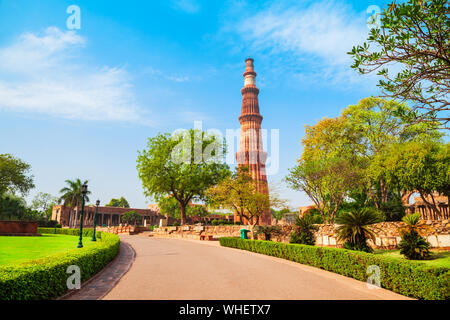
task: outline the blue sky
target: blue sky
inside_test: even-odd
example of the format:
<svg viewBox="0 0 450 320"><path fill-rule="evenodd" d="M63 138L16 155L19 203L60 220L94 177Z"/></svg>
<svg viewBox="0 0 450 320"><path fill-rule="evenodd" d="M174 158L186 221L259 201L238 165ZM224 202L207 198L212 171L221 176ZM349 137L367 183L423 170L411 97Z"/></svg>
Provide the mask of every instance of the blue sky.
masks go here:
<svg viewBox="0 0 450 320"><path fill-rule="evenodd" d="M262 126L268 130L279 129L279 171L269 177L269 182L277 186L281 196L289 200L291 208L309 204L310 200L303 194L287 189L282 180L301 153L301 141L305 125L313 124L322 118L337 116L342 109L364 97L377 94L376 77L360 77L350 67L351 61L346 52L367 38L368 7L376 5L383 9L385 2L375 1L222 1L171 0L165 1L49 1L0 0L0 153L11 153L31 164L36 186L27 199L31 199L37 192L47 192L57 196L66 179L89 179L93 202L98 197L104 203L115 197L125 196L133 207L143 207L154 201L144 198L136 169L137 150L145 149L147 138L162 132L171 132L179 128L192 128L195 121L202 121L203 129L237 129L242 100L240 90L243 85L244 60L249 56L254 57L261 114L264 118ZM68 31L66 8L74 3L81 9L81 29Z"/></svg>

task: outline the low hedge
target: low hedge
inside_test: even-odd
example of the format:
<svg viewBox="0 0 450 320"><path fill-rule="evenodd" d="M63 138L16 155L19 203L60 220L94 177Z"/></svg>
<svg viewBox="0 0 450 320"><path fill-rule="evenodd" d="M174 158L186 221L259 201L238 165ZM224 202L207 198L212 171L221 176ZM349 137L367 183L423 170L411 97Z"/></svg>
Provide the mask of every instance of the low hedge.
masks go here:
<svg viewBox="0 0 450 320"><path fill-rule="evenodd" d="M120 240L117 235L108 233L96 232L96 236L99 240L97 245L79 249L73 249L67 252L55 254L41 259L33 260L17 265L12 265L0 266L0 300L39 300L56 298L64 294L67 290L67 279L71 274L66 273L68 266L75 265L80 267L82 282L88 279L105 267L117 254L119 249ZM79 235L78 230L74 229L57 229L57 234ZM53 233L55 228L38 228L38 233ZM93 235L93 230L83 230L83 235L88 237Z"/></svg>
<svg viewBox="0 0 450 320"><path fill-rule="evenodd" d="M241 249L285 259L303 264L312 266L336 273L362 281L366 281L368 277L367 268L372 265L378 266L381 271L381 286L400 294L418 299L437 300L450 300L450 269L442 267L431 267L415 261L404 261L389 257L380 256L368 253L337 248L320 247L297 244L291 244L259 240L245 240L238 238L223 237L219 239L221 246Z"/></svg>
<svg viewBox="0 0 450 320"><path fill-rule="evenodd" d="M79 236L79 229L58 228L56 228L56 234L61 234L68 235ZM43 234L54 234L55 232L55 228L48 228L38 227L38 228L37 232ZM92 237L93 233L93 229L85 228L87 229L83 229L83 237ZM102 232L98 231L96 231L96 238L101 238L101 236Z"/></svg>

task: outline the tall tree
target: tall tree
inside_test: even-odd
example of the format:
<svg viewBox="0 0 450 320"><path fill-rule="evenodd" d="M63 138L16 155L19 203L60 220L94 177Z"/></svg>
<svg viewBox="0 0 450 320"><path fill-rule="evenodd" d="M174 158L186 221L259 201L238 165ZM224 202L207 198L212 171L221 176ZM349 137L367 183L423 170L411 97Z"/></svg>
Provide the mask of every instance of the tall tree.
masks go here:
<svg viewBox="0 0 450 320"><path fill-rule="evenodd" d="M168 195L172 196L178 201L180 208L180 216L182 225L186 222L186 207L190 201L203 200L207 189L221 181L230 173L227 165L223 163L223 157L225 146L222 140L215 136L199 130L191 130L173 135L167 134L160 134L148 140L147 149L139 152L137 163L137 168L143 187L145 196L159 199Z"/></svg>
<svg viewBox="0 0 450 320"><path fill-rule="evenodd" d="M270 210L271 206L276 207L282 207L286 205L285 201L279 198L278 194L274 192L270 192L270 194L263 193L258 190L258 182L252 178L247 166L236 169L233 175L225 179L220 183L215 186L210 188L207 193L208 203L214 207L224 209L232 210L241 217L241 224L244 217L250 226L252 233L254 237L254 227L259 223L261 216Z"/></svg>
<svg viewBox="0 0 450 320"><path fill-rule="evenodd" d="M381 25L371 29L367 41L362 45L355 46L349 54L355 58L352 68L356 69L362 74L376 72L385 79L380 80L378 86L382 89L384 96L410 101L414 104L414 112L405 109L405 115L411 123L425 121L433 122L438 121L443 127L448 129L448 118L450 86L450 43L449 39L450 29L450 9L448 0L410 0L403 3L392 2L383 12L380 19Z"/></svg>
<svg viewBox="0 0 450 320"><path fill-rule="evenodd" d="M30 169L30 165L18 158L16 158L9 154L0 154L0 196L8 192L12 194L19 192L23 195L26 195L30 189L34 188L33 180L33 176L29 174Z"/></svg>
<svg viewBox="0 0 450 320"><path fill-rule="evenodd" d="M305 192L314 203L322 218L325 223L333 224L338 210L348 193L357 186L361 184L362 178L361 172L345 159L335 158L333 159L311 160L300 160L296 166L290 170L286 180L292 189Z"/></svg>
<svg viewBox="0 0 450 320"><path fill-rule="evenodd" d="M31 208L40 212L44 213L47 217L48 219L51 215L52 211L52 207L58 203L58 199L57 197L53 197L51 194L47 193L39 192L39 193L35 195L34 199L32 201Z"/></svg>
<svg viewBox="0 0 450 320"><path fill-rule="evenodd" d="M105 206L115 207L126 208L130 208L130 206L128 202L124 197L120 197L120 199L114 199L116 198L111 199L109 203Z"/></svg>
<svg viewBox="0 0 450 320"><path fill-rule="evenodd" d="M83 184L88 184L88 179L83 182L78 178L75 180L64 180L67 186L61 189L59 192L61 195L58 202L63 202L64 205L71 207L70 220L70 227L74 227L75 222L78 218L79 207L81 206L82 202L82 195L81 188ZM89 190L84 200L89 201L89 197L87 195L92 193ZM75 207L75 217L72 216Z"/></svg>
<svg viewBox="0 0 450 320"><path fill-rule="evenodd" d="M413 141L403 144L395 144L390 147L379 162L386 173L386 176L391 184L396 184L400 188L408 190L417 190L421 197L428 207L432 209L436 217L440 214L437 201L435 200L434 191L449 197L450 193L450 144L431 140L424 140L422 141Z"/></svg>

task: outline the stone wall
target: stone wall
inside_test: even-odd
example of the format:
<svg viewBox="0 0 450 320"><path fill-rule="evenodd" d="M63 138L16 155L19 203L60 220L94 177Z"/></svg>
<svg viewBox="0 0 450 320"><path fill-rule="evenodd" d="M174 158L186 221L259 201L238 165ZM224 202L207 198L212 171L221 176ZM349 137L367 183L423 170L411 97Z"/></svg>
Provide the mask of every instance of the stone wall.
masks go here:
<svg viewBox="0 0 450 320"><path fill-rule="evenodd" d="M210 235L215 239L222 237L240 237L240 229L244 228L249 229L249 226L244 226L230 225L228 226L189 226L156 228L152 235L156 237L163 237L180 238L199 239L205 235ZM377 235L375 243L369 242L372 247L382 249L396 249L401 239L401 228L406 225L402 222L383 222L372 225L371 228ZM439 221L421 221L420 233L429 241L434 248L445 248L450 249L450 220L443 220ZM316 233L316 245L321 246L342 247L343 243L338 240L335 232L337 225L318 225L319 229ZM288 243L293 229L292 225L279 226L282 230L281 235L272 238L273 241L285 242ZM263 239L264 236L260 234L259 239Z"/></svg>

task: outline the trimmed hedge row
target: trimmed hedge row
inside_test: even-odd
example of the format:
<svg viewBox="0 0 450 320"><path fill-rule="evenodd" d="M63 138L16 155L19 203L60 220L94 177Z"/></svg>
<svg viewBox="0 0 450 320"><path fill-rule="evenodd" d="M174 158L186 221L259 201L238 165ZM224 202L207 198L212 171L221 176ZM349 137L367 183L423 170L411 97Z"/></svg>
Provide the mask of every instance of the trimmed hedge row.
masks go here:
<svg viewBox="0 0 450 320"><path fill-rule="evenodd" d="M56 234L61 234L68 235L79 236L79 229L58 228L56 228ZM55 232L55 228L50 228L38 227L38 231L37 232L41 234L54 234ZM83 237L92 237L93 233L93 229L85 228L87 229L83 229ZM96 238L101 238L101 236L102 232L98 231L96 231Z"/></svg>
<svg viewBox="0 0 450 320"><path fill-rule="evenodd" d="M0 266L0 300L40 300L56 298L64 294L67 290L67 279L71 274L66 273L68 266L73 265L80 267L81 277L82 282L88 279L105 267L117 254L119 249L120 240L117 235L108 233L96 232L96 237L98 237L98 244L94 246L78 249L74 249L67 252L55 254L44 258L30 261L16 265L12 265ZM75 235L79 234L78 230L74 229L57 229L57 233L62 234ZM38 228L38 233L53 233L55 228ZM93 230L85 230L82 235L92 237Z"/></svg>
<svg viewBox="0 0 450 320"><path fill-rule="evenodd" d="M349 250L337 248L320 247L297 244L291 244L259 240L245 240L238 238L223 237L218 240L222 246L246 250L280 258L312 266L336 273L362 281L366 281L368 277L367 268L372 265L378 266L381 271L381 286L403 295L419 299L436 300L450 300L450 269L442 267L430 267L416 261L404 261L389 257L385 257L363 252Z"/></svg>

